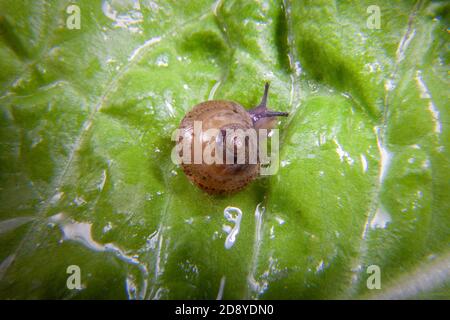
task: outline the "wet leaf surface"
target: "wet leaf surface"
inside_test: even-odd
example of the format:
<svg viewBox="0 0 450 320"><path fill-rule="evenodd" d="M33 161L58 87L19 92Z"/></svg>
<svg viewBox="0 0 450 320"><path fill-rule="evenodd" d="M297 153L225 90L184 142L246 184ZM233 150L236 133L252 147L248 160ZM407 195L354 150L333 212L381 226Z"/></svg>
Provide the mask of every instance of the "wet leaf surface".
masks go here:
<svg viewBox="0 0 450 320"><path fill-rule="evenodd" d="M450 219L448 2L442 1L395 2L379 1L381 16L380 30L367 27L369 1L217 1L78 1L82 28L71 30L66 27L68 1L46 2L0 1L0 242L0 298L131 298L164 299L182 298L267 299L391 297L398 298L448 298ZM225 197L209 196L189 183L179 167L171 163L172 133L184 115L195 104L210 99L233 99L249 109L259 102L265 80L271 83L269 106L291 114L280 122L280 166L278 174L257 180L241 193ZM369 265L381 267L382 290L369 290L366 285ZM70 264L81 268L82 290L68 290L66 283ZM226 249L227 230L240 231ZM225 214L241 218L238 224Z"/></svg>

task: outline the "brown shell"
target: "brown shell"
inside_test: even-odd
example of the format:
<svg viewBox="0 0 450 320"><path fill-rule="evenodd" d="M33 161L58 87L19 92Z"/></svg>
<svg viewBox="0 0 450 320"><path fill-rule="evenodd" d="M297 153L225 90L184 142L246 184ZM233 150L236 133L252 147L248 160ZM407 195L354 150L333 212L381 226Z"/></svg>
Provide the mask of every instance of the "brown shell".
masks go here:
<svg viewBox="0 0 450 320"><path fill-rule="evenodd" d="M187 164L183 163L182 168L189 179L196 185L205 191L210 194L224 194L233 193L240 190L246 186L259 175L259 164ZM215 100L201 103L195 106L183 119L179 127L186 134L190 133L191 137L193 136L193 125L194 121L202 121L202 128L204 131L211 128L221 128L228 125L236 125L244 129L253 128L253 124L252 119L247 111L240 105L231 101Z"/></svg>

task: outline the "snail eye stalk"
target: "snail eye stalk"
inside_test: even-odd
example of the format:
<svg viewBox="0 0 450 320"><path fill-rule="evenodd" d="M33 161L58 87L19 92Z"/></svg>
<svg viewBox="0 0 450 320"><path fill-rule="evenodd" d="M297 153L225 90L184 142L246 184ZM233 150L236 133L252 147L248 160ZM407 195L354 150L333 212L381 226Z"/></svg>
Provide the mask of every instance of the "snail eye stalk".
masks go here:
<svg viewBox="0 0 450 320"><path fill-rule="evenodd" d="M252 109L248 111L250 115L256 128L273 128L276 121L275 117L282 116L286 117L290 114L286 112L274 111L268 109L267 106L269 83L266 82L263 96L259 105Z"/></svg>

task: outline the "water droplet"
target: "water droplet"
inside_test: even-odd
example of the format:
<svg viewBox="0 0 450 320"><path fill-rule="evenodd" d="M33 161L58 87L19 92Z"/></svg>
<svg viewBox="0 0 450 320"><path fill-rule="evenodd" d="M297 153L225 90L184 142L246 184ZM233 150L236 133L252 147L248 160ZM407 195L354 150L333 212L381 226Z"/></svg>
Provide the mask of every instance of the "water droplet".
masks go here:
<svg viewBox="0 0 450 320"><path fill-rule="evenodd" d="M102 191L104 187L106 182L107 176L106 170L103 170L102 173L102 177L101 175L100 181L97 185L97 189L100 191Z"/></svg>
<svg viewBox="0 0 450 320"><path fill-rule="evenodd" d="M83 205L87 203L81 196L77 196L73 201L77 206L79 206Z"/></svg>
<svg viewBox="0 0 450 320"><path fill-rule="evenodd" d="M102 231L104 232L102 233L107 233L109 231L113 228L113 226L111 222L108 222L104 227Z"/></svg>
<svg viewBox="0 0 450 320"><path fill-rule="evenodd" d="M391 91L395 88L395 84L393 80L392 79L388 79L387 81L386 79L385 86L385 90L387 91Z"/></svg>
<svg viewBox="0 0 450 320"><path fill-rule="evenodd" d="M275 217L275 218L277 221L279 225L283 225L285 222L285 220L280 217L276 216L278 217Z"/></svg>
<svg viewBox="0 0 450 320"><path fill-rule="evenodd" d="M363 172L367 172L368 166L368 165L365 155L361 154L360 155L361 163L363 171Z"/></svg>
<svg viewBox="0 0 450 320"><path fill-rule="evenodd" d="M224 276L223 275L220 281L219 289L218 294L216 300L221 300L223 296L223 293L225 285L226 277Z"/></svg>
<svg viewBox="0 0 450 320"><path fill-rule="evenodd" d="M227 225L223 225L223 229L228 235L225 241L225 247L226 249L230 249L234 244L236 240L236 238L240 230L240 225L242 217L242 211L238 208L229 206L224 209L224 216L226 220L234 224L233 228ZM236 212L236 215L232 214Z"/></svg>
<svg viewBox="0 0 450 320"><path fill-rule="evenodd" d="M376 212L370 223L370 227L373 229L380 228L385 228L391 221L391 217L389 213L382 207L379 207Z"/></svg>
<svg viewBox="0 0 450 320"><path fill-rule="evenodd" d="M56 204L64 195L64 192L59 192L57 193L51 198L50 203L52 205Z"/></svg>
<svg viewBox="0 0 450 320"><path fill-rule="evenodd" d="M281 163L281 167L283 167L287 166L291 163L290 160L282 160Z"/></svg>
<svg viewBox="0 0 450 320"><path fill-rule="evenodd" d="M143 22L143 15L141 12L140 4L139 0L126 1L122 2L115 1L109 0L104 0L102 4L102 10L105 16L113 21L113 27L118 28L123 28L128 30L134 33L141 33L142 31L139 25Z"/></svg>
<svg viewBox="0 0 450 320"><path fill-rule="evenodd" d="M169 59L168 55L164 54L158 56L155 62L156 65L160 67L167 67L168 65Z"/></svg>
<svg viewBox="0 0 450 320"><path fill-rule="evenodd" d="M221 83L220 79L219 81L216 82L211 89L209 95L208 100L213 100L214 98L214 96L217 90Z"/></svg>
<svg viewBox="0 0 450 320"><path fill-rule="evenodd" d="M345 161L343 160L345 159L348 164L353 165L354 161L350 156L349 153L344 150L337 140L338 139L333 139L333 140L337 146L336 149L336 151L338 154L341 162Z"/></svg>
<svg viewBox="0 0 450 320"><path fill-rule="evenodd" d="M317 266L316 269L316 273L318 273L322 271L324 267L324 262L322 259Z"/></svg>
<svg viewBox="0 0 450 320"><path fill-rule="evenodd" d="M380 154L380 165L379 178L379 182L382 183L384 179L389 168L392 156L391 154L383 144L381 134L382 136L382 132L380 127L376 127L375 130L376 128L377 143Z"/></svg>
<svg viewBox="0 0 450 320"><path fill-rule="evenodd" d="M275 238L274 227L273 225L270 229L270 239L274 239Z"/></svg>

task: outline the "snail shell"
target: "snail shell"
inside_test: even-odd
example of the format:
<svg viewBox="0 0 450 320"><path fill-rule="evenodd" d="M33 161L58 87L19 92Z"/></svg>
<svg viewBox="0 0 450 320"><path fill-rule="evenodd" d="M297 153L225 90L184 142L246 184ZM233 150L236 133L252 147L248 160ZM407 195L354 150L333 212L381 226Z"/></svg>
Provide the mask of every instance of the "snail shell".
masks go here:
<svg viewBox="0 0 450 320"><path fill-rule="evenodd" d="M204 138L201 139L202 152L212 140L224 145L224 163L214 163L210 164L202 163L198 164L181 162L182 168L189 180L209 194L229 194L241 190L259 175L260 168L259 159L256 163L249 161L248 148L245 149L245 141L227 139L227 129L240 129L245 130L253 128L257 129L264 128L269 129L274 127L277 116L288 116L286 112L277 112L268 110L266 106L269 84L266 82L264 95L259 106L248 111L234 101L217 100L207 101L196 105L182 120L180 124L181 136L193 142L194 128L194 121L201 121L203 133L209 129L217 129L217 136ZM245 163L230 163L225 161L225 157L232 155L236 161L236 154L242 146L245 151ZM193 146L191 144L191 159L194 159ZM178 154L183 157L183 151Z"/></svg>

